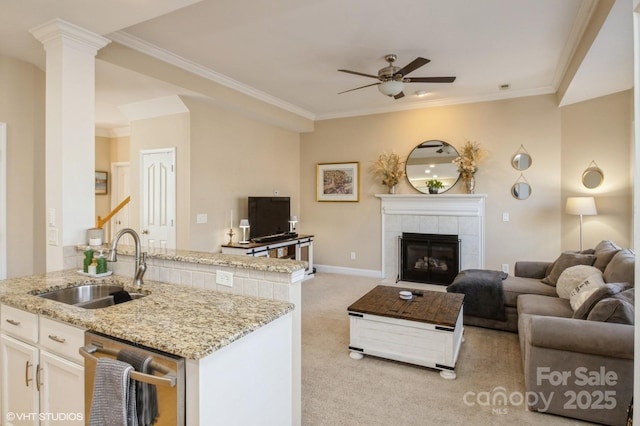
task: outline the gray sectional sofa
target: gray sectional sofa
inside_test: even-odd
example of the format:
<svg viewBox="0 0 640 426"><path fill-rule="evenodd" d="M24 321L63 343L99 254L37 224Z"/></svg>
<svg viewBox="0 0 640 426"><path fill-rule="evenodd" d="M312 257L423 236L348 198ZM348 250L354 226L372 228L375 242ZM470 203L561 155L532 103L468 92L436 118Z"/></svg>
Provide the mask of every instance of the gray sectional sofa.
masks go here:
<svg viewBox="0 0 640 426"><path fill-rule="evenodd" d="M634 335L633 316L635 255L631 250L619 248L610 241L602 241L594 249L579 253L564 253L554 262L517 262L514 275L501 280L504 311L501 316L493 317L464 316L465 324L516 332L519 336L527 396L528 409L604 424L626 425L628 407L632 400L633 388L633 349ZM572 273L595 271L602 271L590 277L592 281L602 280L595 286L586 279L578 285L571 282L585 277L574 278ZM465 306L473 302L465 297ZM573 292L570 297L568 291L571 287Z"/></svg>

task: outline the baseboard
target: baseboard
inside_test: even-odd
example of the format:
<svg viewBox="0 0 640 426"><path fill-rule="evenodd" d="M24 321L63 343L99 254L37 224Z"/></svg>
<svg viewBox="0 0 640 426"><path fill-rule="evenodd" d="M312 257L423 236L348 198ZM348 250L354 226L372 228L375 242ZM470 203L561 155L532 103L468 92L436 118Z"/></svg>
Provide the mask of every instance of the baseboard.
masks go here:
<svg viewBox="0 0 640 426"><path fill-rule="evenodd" d="M316 272L329 273L348 275L360 276L372 278L382 278L382 271L376 270L372 270L352 268L341 267L328 265L322 265L314 264L315 269L316 267Z"/></svg>

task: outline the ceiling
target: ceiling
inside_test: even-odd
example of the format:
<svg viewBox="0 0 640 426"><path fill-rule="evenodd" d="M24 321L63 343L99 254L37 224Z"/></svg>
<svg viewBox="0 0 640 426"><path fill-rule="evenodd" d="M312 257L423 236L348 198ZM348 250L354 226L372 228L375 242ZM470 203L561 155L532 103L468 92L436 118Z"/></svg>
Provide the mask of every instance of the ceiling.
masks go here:
<svg viewBox="0 0 640 426"><path fill-rule="evenodd" d="M342 117L441 105L553 93L557 92L596 0L397 0L392 3L380 0L112 0L24 0L18 1L0 0L0 54L25 60L44 68L45 55L41 45L29 33L30 29L53 18L61 18L111 39L189 69L205 70L209 78L312 120ZM562 99L561 106L631 88L633 84L632 0L617 0ZM99 60L96 66L96 126L109 129L128 125L118 106L188 91ZM405 97L398 100L383 96L374 86L342 94L337 93L376 82L370 78L336 71L346 69L374 75L385 65L384 54L397 54L397 65L402 67L420 55L432 61L412 73L409 77L457 76L455 83L410 83L405 85ZM428 93L420 99L413 94L420 89Z"/></svg>

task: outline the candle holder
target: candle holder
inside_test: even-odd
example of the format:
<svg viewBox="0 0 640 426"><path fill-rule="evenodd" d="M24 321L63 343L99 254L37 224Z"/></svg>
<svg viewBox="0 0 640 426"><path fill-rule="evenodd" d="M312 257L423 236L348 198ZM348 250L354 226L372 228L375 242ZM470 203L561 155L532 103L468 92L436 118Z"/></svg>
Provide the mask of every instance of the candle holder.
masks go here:
<svg viewBox="0 0 640 426"><path fill-rule="evenodd" d="M228 233L226 234L229 236L229 240L228 244L231 245L233 242L233 236L236 234L233 232L233 228L230 228Z"/></svg>

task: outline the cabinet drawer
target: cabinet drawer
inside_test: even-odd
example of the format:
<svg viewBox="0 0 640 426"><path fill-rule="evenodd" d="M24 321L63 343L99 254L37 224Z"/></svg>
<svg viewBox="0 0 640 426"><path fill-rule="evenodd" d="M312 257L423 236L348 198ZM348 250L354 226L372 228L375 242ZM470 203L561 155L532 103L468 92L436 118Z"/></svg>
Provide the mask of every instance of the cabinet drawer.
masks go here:
<svg viewBox="0 0 640 426"><path fill-rule="evenodd" d="M5 305L0 305L0 311L1 329L9 334L29 342L37 343L38 339L38 315L22 310Z"/></svg>
<svg viewBox="0 0 640 426"><path fill-rule="evenodd" d="M40 316L40 344L43 348L47 348L49 351L79 363L83 365L83 358L79 353L79 348L84 345L84 330L71 325L66 324Z"/></svg>

